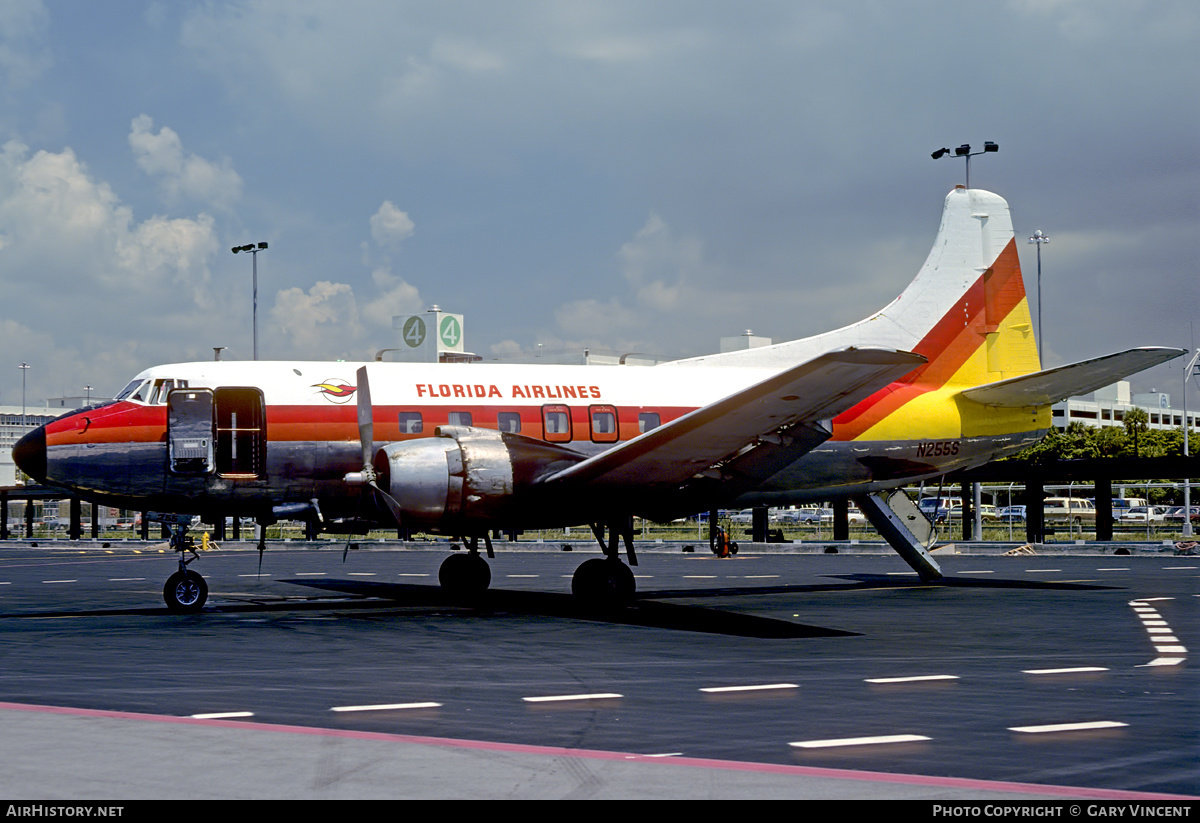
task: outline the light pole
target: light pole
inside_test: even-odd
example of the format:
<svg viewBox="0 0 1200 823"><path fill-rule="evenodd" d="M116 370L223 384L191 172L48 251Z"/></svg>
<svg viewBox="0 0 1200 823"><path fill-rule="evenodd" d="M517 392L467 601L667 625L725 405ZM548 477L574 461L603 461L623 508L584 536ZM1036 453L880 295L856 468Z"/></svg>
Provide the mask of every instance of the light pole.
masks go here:
<svg viewBox="0 0 1200 823"><path fill-rule="evenodd" d="M27 427L26 404L26 372L31 368L26 362L22 362L18 367L22 372L22 435Z"/></svg>
<svg viewBox="0 0 1200 823"><path fill-rule="evenodd" d="M1029 238L1029 243L1036 244L1037 252L1037 288L1038 310L1038 321L1037 344L1039 356L1039 364L1042 365L1042 349L1044 342L1042 331L1042 301L1041 278L1041 249L1042 245L1050 242L1050 238L1043 234L1041 230L1037 230L1033 236Z"/></svg>
<svg viewBox="0 0 1200 823"><path fill-rule="evenodd" d="M1189 378L1194 376L1200 356L1200 348L1183 369L1183 408L1184 450L1185 463L1189 453L1189 432L1190 428L1188 416L1187 391L1187 383ZM1194 533L1191 522L1191 493L1190 478L1185 477L1184 490L1183 537L1191 537Z"/></svg>
<svg viewBox="0 0 1200 823"><path fill-rule="evenodd" d="M257 252L268 249L268 245L265 241L254 244L247 244L231 248L232 253L248 252L252 254L253 260L252 268L253 272L252 291L252 317L253 339L253 359L258 360L257 309Z"/></svg>
<svg viewBox="0 0 1200 823"><path fill-rule="evenodd" d="M970 158L981 154L998 152L998 144L990 141L986 141L982 152L971 152L971 148L969 144L963 144L953 150L954 156L964 158L966 163L966 188L970 190ZM947 148L941 148L932 153L932 158L936 160L949 154L951 150Z"/></svg>
<svg viewBox="0 0 1200 823"><path fill-rule="evenodd" d="M90 406L90 394L93 388L90 384L84 387L86 395L85 405Z"/></svg>

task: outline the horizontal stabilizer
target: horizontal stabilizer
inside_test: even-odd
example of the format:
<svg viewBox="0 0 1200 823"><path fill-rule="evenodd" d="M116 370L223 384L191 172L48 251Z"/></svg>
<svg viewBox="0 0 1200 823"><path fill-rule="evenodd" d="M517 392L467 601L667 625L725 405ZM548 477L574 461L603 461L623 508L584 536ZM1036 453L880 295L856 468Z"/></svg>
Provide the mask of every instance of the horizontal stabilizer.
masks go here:
<svg viewBox="0 0 1200 823"><path fill-rule="evenodd" d="M1136 373L1167 361L1186 352L1182 349L1159 347L1145 347L1131 350L979 386L962 391L961 396L984 405L1004 407L1025 407L1049 405L1073 397L1089 393Z"/></svg>
<svg viewBox="0 0 1200 823"><path fill-rule="evenodd" d="M544 483L591 482L611 486L682 484L718 463L739 462L743 480L761 479L780 467L772 462L754 461L752 452L784 449L790 462L827 439L831 432L827 421L926 362L923 356L889 349L848 348L827 353L778 374L543 479Z"/></svg>

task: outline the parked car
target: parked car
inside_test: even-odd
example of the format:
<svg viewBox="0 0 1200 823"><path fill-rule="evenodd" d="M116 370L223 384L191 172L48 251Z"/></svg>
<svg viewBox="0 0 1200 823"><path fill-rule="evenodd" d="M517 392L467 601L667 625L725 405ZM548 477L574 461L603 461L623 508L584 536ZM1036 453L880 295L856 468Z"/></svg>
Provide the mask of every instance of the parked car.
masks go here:
<svg viewBox="0 0 1200 823"><path fill-rule="evenodd" d="M1091 500L1079 498L1061 497L1051 497L1044 500L1044 518L1047 523L1066 522L1078 525L1085 523L1095 523L1095 506Z"/></svg>
<svg viewBox="0 0 1200 823"><path fill-rule="evenodd" d="M779 511L778 521L784 523L816 525L826 523L833 523L833 513L830 509L814 507L802 507L802 508Z"/></svg>
<svg viewBox="0 0 1200 823"><path fill-rule="evenodd" d="M1025 522L1026 518L1026 505L1011 505L999 509L998 519L1002 522Z"/></svg>
<svg viewBox="0 0 1200 823"><path fill-rule="evenodd" d="M1126 523L1160 523L1164 522L1166 511L1165 507L1157 506L1136 506L1129 509L1126 513L1121 516L1121 522Z"/></svg>
<svg viewBox="0 0 1200 823"><path fill-rule="evenodd" d="M1164 517L1164 522L1171 524L1175 524L1182 525L1184 508L1182 505L1168 510ZM1193 526L1200 527L1200 506L1190 506L1190 519Z"/></svg>

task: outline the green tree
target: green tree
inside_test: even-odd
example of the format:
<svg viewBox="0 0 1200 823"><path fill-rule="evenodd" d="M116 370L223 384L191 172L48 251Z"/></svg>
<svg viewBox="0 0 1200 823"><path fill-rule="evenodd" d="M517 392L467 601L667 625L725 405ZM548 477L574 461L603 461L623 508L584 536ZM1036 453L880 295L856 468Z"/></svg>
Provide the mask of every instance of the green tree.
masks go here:
<svg viewBox="0 0 1200 823"><path fill-rule="evenodd" d="M1134 456L1140 456L1139 440L1140 436L1149 430L1149 418L1147 412L1143 409L1135 407L1125 412L1123 421L1126 433L1132 442Z"/></svg>

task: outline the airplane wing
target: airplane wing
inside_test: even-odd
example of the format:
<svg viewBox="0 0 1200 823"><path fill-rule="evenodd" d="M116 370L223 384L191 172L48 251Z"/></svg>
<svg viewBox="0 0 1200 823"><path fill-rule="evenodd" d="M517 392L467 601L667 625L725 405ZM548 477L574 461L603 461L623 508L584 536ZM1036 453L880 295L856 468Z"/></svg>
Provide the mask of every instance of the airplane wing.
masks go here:
<svg viewBox="0 0 1200 823"><path fill-rule="evenodd" d="M1135 349L963 390L961 396L984 405L1003 407L1025 407L1047 405L1097 390L1135 373L1167 361L1186 352L1182 349L1159 347L1148 347Z"/></svg>
<svg viewBox="0 0 1200 823"><path fill-rule="evenodd" d="M848 348L827 353L685 415L623 444L540 479L545 484L589 483L593 488L636 488L646 491L667 487L678 489L694 481L722 481L723 490L755 484L830 438L832 418L876 391L927 362L921 355L889 349Z"/></svg>

